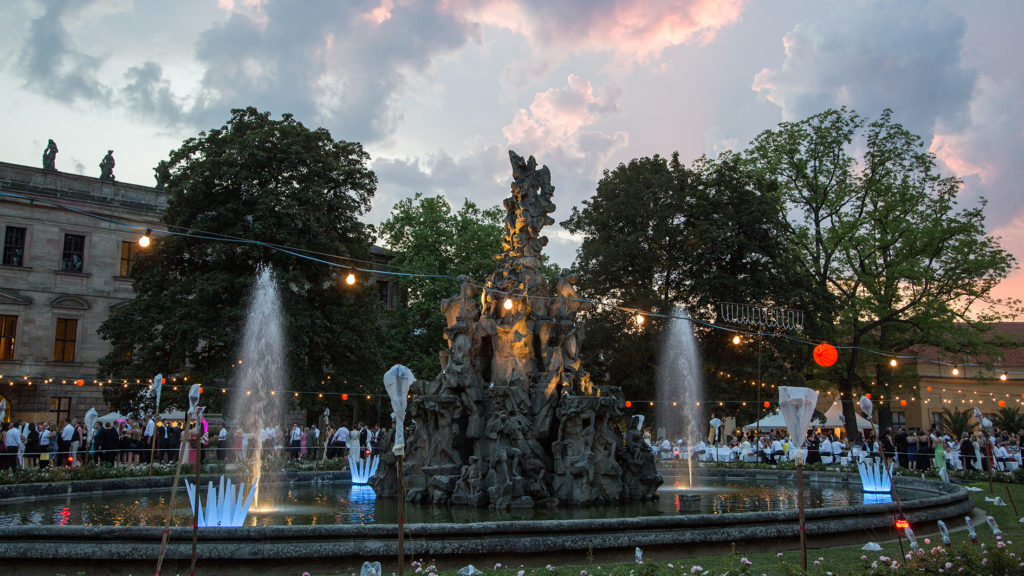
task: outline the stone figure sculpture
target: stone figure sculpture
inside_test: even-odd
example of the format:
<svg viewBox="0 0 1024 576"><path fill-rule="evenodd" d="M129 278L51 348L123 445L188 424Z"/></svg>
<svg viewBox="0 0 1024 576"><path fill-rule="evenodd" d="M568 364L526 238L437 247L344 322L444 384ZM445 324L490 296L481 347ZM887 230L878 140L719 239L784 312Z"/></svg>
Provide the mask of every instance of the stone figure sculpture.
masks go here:
<svg viewBox="0 0 1024 576"><path fill-rule="evenodd" d="M661 480L650 448L632 436L625 437L615 424L623 418L625 405L619 387L594 385L581 363L579 353L584 334L576 316L588 308L575 291L576 275L564 269L552 291L540 271L540 253L547 240L541 233L555 207L549 169L509 151L513 180L503 225L502 253L495 257L495 271L480 284L467 276L459 276L459 293L441 302L440 309L446 320L444 335L448 348L440 354L441 372L434 380L416 380L410 389L408 413L415 426L409 429L403 466L408 501L491 507L497 509L563 504L585 505L653 498ZM370 484L381 497L396 495L396 459L384 457Z"/></svg>
<svg viewBox="0 0 1024 576"><path fill-rule="evenodd" d="M49 139L48 144L43 153L42 160L43 170L56 171L55 162L56 156L59 150L53 139Z"/></svg>
<svg viewBox="0 0 1024 576"><path fill-rule="evenodd" d="M113 150L108 150L107 154L104 157L99 165L101 171L100 180L106 182L114 182L115 178L113 171L115 165L115 161L112 155Z"/></svg>

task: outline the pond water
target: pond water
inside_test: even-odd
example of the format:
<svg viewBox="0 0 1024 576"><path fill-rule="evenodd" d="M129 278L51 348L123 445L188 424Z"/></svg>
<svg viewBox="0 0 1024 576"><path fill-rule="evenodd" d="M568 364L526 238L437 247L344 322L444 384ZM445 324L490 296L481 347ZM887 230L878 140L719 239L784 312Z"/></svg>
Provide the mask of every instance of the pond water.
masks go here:
<svg viewBox="0 0 1024 576"><path fill-rule="evenodd" d="M496 512L481 509L451 506L406 505L406 523L459 523L493 521L589 519L694 514L717 514L792 510L796 508L796 485L745 480L731 480L699 488L675 488L675 478L667 478L657 501L632 503L603 507L547 507ZM346 483L296 483L261 486L259 508L250 510L245 526L361 524L395 524L397 517L396 500L376 498L372 488ZM167 489L88 494L0 502L0 525L163 526L172 490ZM832 507L891 501L889 495L864 495L857 486L806 483L805 497L808 508ZM173 525L190 527L192 514L184 488L180 487L174 504ZM905 500L923 496L918 493L900 491L900 499ZM686 495L700 495L699 507L688 503ZM205 487L201 492L205 502Z"/></svg>

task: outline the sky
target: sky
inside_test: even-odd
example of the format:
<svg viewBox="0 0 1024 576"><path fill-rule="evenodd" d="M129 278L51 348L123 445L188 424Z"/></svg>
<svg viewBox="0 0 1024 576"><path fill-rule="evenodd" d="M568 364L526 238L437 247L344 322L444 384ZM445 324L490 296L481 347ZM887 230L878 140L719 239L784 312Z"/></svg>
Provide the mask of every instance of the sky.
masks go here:
<svg viewBox="0 0 1024 576"><path fill-rule="evenodd" d="M326 127L335 139L362 142L380 182L367 223L382 223L396 202L415 193L444 194L456 208L467 198L483 208L502 204L511 180L508 149L550 167L559 222L593 194L602 173L634 158L679 152L683 161L743 148L760 132L843 104L872 119L892 107L895 119L919 135L938 160L941 173L962 178L961 206L972 207L984 199L988 228L1016 258L1024 260L1024 209L1019 188L1024 176L1024 44L1024 3L1014 0L975 2L904 0L893 2L806 0L365 0L282 1L268 0L8 0L0 4L0 93L5 106L0 128L0 161L39 166L48 138L58 143L58 170L96 176L106 150L113 149L118 181L153 185L153 167L186 138L225 123L232 108L254 106L277 117L288 112L309 127ZM560 265L570 267L580 242L556 225L545 230L550 240L546 252ZM995 289L996 297L1019 297L1024 291L1024 272L1017 272Z"/></svg>

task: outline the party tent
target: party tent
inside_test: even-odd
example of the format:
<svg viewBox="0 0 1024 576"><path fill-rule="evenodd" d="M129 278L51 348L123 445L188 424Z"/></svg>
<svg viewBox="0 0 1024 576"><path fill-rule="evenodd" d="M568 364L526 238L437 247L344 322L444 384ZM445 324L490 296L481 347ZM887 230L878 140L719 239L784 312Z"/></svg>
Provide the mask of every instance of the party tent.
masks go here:
<svg viewBox="0 0 1024 576"><path fill-rule="evenodd" d="M778 412L762 417L759 421L747 425L742 428L746 431L758 429L763 430L772 430L778 428L786 428L785 418Z"/></svg>
<svg viewBox="0 0 1024 576"><path fill-rule="evenodd" d="M842 411L842 405L837 398L824 414L826 420L822 427L825 428L844 428L845 426L841 417ZM873 429L872 424L865 418L861 415L857 413L857 428L860 430L868 430Z"/></svg>

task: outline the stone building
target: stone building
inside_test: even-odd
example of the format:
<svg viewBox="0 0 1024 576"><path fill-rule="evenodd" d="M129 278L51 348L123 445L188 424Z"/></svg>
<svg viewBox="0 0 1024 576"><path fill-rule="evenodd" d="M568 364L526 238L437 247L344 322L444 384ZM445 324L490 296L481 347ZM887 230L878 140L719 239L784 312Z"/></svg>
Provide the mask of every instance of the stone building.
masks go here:
<svg viewBox="0 0 1024 576"><path fill-rule="evenodd" d="M63 422L68 416L79 417L91 406L103 411L102 389L94 381L98 361L110 348L95 332L112 310L134 297L129 271L139 247L137 241L146 228L157 228L167 200L164 193L154 188L0 162L0 238L2 242L0 268L0 396L8 402L8 416L35 421Z"/></svg>
<svg viewBox="0 0 1024 576"><path fill-rule="evenodd" d="M156 188L0 162L0 389L0 398L7 402L6 420L13 418L37 422L61 423L69 417L81 418L91 406L102 414L109 408L102 397L103 386L122 384L96 381L97 362L112 347L95 332L111 311L134 297L130 272L135 254L142 249L137 242L146 229L162 229L161 216L166 207L166 194ZM403 296L396 282L384 275L369 278L385 307L402 306ZM391 258L389 251L373 246L370 253L377 265L385 265Z"/></svg>

